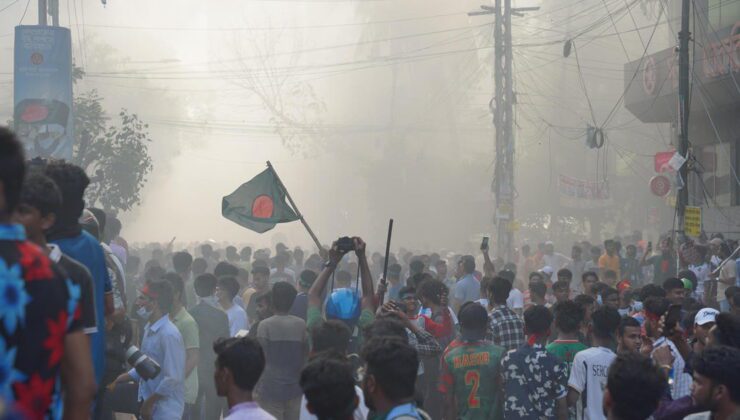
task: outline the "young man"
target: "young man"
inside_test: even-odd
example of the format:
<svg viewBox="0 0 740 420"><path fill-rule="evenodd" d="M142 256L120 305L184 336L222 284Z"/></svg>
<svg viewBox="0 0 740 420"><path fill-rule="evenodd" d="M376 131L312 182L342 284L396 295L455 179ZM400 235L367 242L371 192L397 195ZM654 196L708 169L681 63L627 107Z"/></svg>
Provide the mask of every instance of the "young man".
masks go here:
<svg viewBox="0 0 740 420"><path fill-rule="evenodd" d="M574 279L580 280L582 275L585 271L586 261L583 260L583 249L577 245L572 246L571 261L567 264L565 268L569 270L571 274L571 280ZM575 285L571 283L571 287L578 293L582 293L583 291L580 283L577 281ZM560 277L560 273L558 273L558 277Z"/></svg>
<svg viewBox="0 0 740 420"><path fill-rule="evenodd" d="M556 304L564 302L570 300L570 281L562 279L555 282L552 287L553 291L553 294L555 298Z"/></svg>
<svg viewBox="0 0 740 420"><path fill-rule="evenodd" d="M567 398L569 407L575 406L580 399L582 403L583 419L587 420L604 419L602 400L603 400L603 391L606 385L608 368L616 356L613 350L616 346L615 339L620 320L619 315L615 309L604 306L593 312L592 319L592 333L593 347L576 354L568 382L569 389Z"/></svg>
<svg viewBox="0 0 740 420"><path fill-rule="evenodd" d="M256 339L260 322L271 317L275 314L272 298L272 290L259 295L256 299L256 313L257 319L251 326L248 333L248 336Z"/></svg>
<svg viewBox="0 0 740 420"><path fill-rule="evenodd" d="M137 313L146 320L140 351L159 364L161 371L156 377L149 379L142 378L134 367L120 376L110 385L111 396L116 394L116 385L132 381L138 382L138 401L140 405L139 415L146 420L170 420L182 418L184 410L185 348L181 334L169 318L169 313L172 309L174 298L172 286L167 281L159 280L147 283L137 301Z"/></svg>
<svg viewBox="0 0 740 420"><path fill-rule="evenodd" d="M547 292L547 287L544 282L540 282L530 281L529 287L530 305L528 306L547 306L546 296Z"/></svg>
<svg viewBox="0 0 740 420"><path fill-rule="evenodd" d="M459 310L463 303L470 301L471 302L478 300L480 297L480 286L478 280L473 276L476 268L475 260L471 255L467 255L462 258L460 263L463 276L455 285L452 295L452 306L455 311Z"/></svg>
<svg viewBox="0 0 740 420"><path fill-rule="evenodd" d="M181 277L175 273L168 273L165 277L172 287L174 292L174 298L172 308L169 313L171 322L175 325L182 336L186 351L185 370L185 418L189 419L191 414L200 414L192 412L197 401L199 380L197 367L199 363L200 343L198 324L194 319L185 309L184 301L185 297L184 287L184 283Z"/></svg>
<svg viewBox="0 0 740 420"><path fill-rule="evenodd" d="M298 282L298 293L290 310L290 314L299 317L305 321L307 317L308 299L308 292L318 276L315 272L308 270L303 270L300 274Z"/></svg>
<svg viewBox="0 0 740 420"><path fill-rule="evenodd" d="M596 299L596 295L593 289L593 287L597 284L599 280L598 276L595 272L591 271L587 271L582 274L581 278L583 289L583 294L591 296Z"/></svg>
<svg viewBox="0 0 740 420"><path fill-rule="evenodd" d="M620 280L626 279L636 287L643 285L643 276L641 263L637 258L637 247L632 244L626 246L626 253L625 257L621 259L621 276Z"/></svg>
<svg viewBox="0 0 740 420"><path fill-rule="evenodd" d="M665 295L672 305L673 304L682 305L685 298L686 289L685 289L684 284L680 279L673 277L667 279L663 282L662 286L665 291Z"/></svg>
<svg viewBox="0 0 740 420"><path fill-rule="evenodd" d="M105 327L105 318L113 313L114 309L112 285L106 265L104 252L99 242L91 235L82 229L78 221L84 209L84 192L90 182L88 177L80 167L67 163L55 162L46 166L44 173L54 181L62 195L62 206L51 229L47 232L47 239L52 243L58 245L63 253L84 265L91 273L93 281L94 298L98 331L91 335L91 346L93 363L97 383L102 383L105 370Z"/></svg>
<svg viewBox="0 0 740 420"><path fill-rule="evenodd" d="M720 312L713 308L704 308L698 311L694 319L694 336L700 349L706 348L709 332L716 323L716 318Z"/></svg>
<svg viewBox="0 0 740 420"><path fill-rule="evenodd" d="M641 324L634 318L626 316L620 322L617 334L617 354L630 353L639 354L642 343Z"/></svg>
<svg viewBox="0 0 740 420"><path fill-rule="evenodd" d="M276 420L273 416L258 406L253 397L253 391L265 367L265 356L260 345L256 340L246 337L223 339L213 344L213 349L216 355L214 380L218 395L226 398L230 410L223 420Z"/></svg>
<svg viewBox="0 0 740 420"><path fill-rule="evenodd" d="M360 402L355 391L355 382L352 370L352 365L345 359L328 356L320 356L311 361L301 372L300 385L307 401L306 409L319 420L354 420L353 414Z"/></svg>
<svg viewBox="0 0 740 420"><path fill-rule="evenodd" d="M649 418L656 409L667 388L667 384L665 376L652 361L648 358L636 353L627 353L618 355L609 368L603 402L603 410L608 420L620 420L643 419Z"/></svg>
<svg viewBox="0 0 740 420"><path fill-rule="evenodd" d="M415 385L419 363L416 351L402 338L390 337L376 337L369 340L362 350L365 372L362 383L363 393L366 405L374 415L368 418L376 420L390 420L399 418L421 420L428 418L415 404Z"/></svg>
<svg viewBox="0 0 740 420"><path fill-rule="evenodd" d="M224 406L224 401L218 398L213 380L214 366L216 355L211 345L218 340L230 337L228 317L219 307L215 293L217 285L217 278L211 274L203 274L195 278L194 285L195 294L198 299L197 303L188 311L197 324L199 332L199 352L197 372L198 376L198 402L194 410L197 414L204 410L206 419L219 418ZM193 419L198 420L200 415Z"/></svg>
<svg viewBox="0 0 740 420"><path fill-rule="evenodd" d="M234 297L238 294L239 288L239 284L235 277L231 276L223 276L218 279L217 295L220 307L226 313L229 320L230 337L235 337L239 331L248 329L249 324L247 315L244 309L234 303Z"/></svg>
<svg viewBox="0 0 740 420"><path fill-rule="evenodd" d="M501 358L504 352L503 348L484 340L487 330L487 311L481 306L474 303L465 303L459 313L461 332L460 337L456 339L448 346L443 355L439 391L445 395L445 418L470 420L477 419L501 419L503 414L500 395Z"/></svg>
<svg viewBox="0 0 740 420"><path fill-rule="evenodd" d="M67 279L67 275L45 255L46 251L28 240L23 226L11 223L11 218L18 208L21 200L26 170L23 153L23 147L9 130L0 127L0 268L0 293L2 300L0 307L0 351L3 373L0 386L6 410L20 418L57 418L84 419L88 417L95 388L92 365L90 361L90 345L84 333L78 308L81 291L79 285ZM39 239L43 236L43 229L50 222L40 223L41 215L29 233ZM53 200L59 206L59 192L54 197L38 196L37 191L30 195L36 196L35 200ZM55 190L46 178L44 190ZM65 387L61 388L60 373ZM62 401L66 405L62 414Z"/></svg>
<svg viewBox="0 0 740 420"><path fill-rule="evenodd" d="M256 322L257 318L256 307L256 298L270 290L270 282L269 284L270 270L262 261L255 261L252 267L251 273L252 275L252 285L255 291L244 302L246 306L247 317L250 321L252 323Z"/></svg>
<svg viewBox="0 0 740 420"><path fill-rule="evenodd" d="M557 339L550 343L546 347L547 351L557 356L560 360L566 364L566 376L570 375L571 368L575 355L579 352L588 348L585 344L581 343L578 339L578 335L582 324L584 314L581 306L571 301L565 301L556 304L554 308L555 320L555 325L558 332Z"/></svg>
<svg viewBox="0 0 740 420"><path fill-rule="evenodd" d="M297 293L291 283L280 281L273 285L272 296L274 315L260 322L257 331L257 338L265 351L266 357L266 367L258 386L259 401L262 408L280 420L290 420L298 418L300 411L300 404L302 392L298 382L308 350L308 343L305 320L288 314Z"/></svg>
<svg viewBox="0 0 740 420"><path fill-rule="evenodd" d="M615 272L617 280L620 278L620 258L617 252L615 241L610 239L604 242L605 251L603 255L599 258L598 262L601 276L605 278L606 276L606 272L610 270ZM614 286L614 283L609 285Z"/></svg>
<svg viewBox="0 0 740 420"><path fill-rule="evenodd" d="M549 310L542 306L532 306L524 312L525 331L528 336L527 344L507 353L502 361L502 372L504 384L504 419L527 419L554 418L565 420L569 416L566 401L566 366L554 355L548 352L544 346L550 334L550 328L553 318Z"/></svg>
<svg viewBox="0 0 740 420"><path fill-rule="evenodd" d="M516 349L524 343L524 325L520 317L505 305L511 289L511 283L506 279L502 277L495 277L492 281L489 290L489 294L492 305L492 309L490 315L490 327L493 343L504 348L506 351Z"/></svg>
<svg viewBox="0 0 740 420"><path fill-rule="evenodd" d="M620 308L620 295L616 288L609 287L605 287L601 292L601 296L602 304L607 307L617 310Z"/></svg>
<svg viewBox="0 0 740 420"><path fill-rule="evenodd" d="M279 281L284 281L289 283L293 285L295 284L295 274L292 269L287 267L289 258L289 255L285 252L279 252L274 259L274 268L271 269L270 274L270 283L274 284Z"/></svg>
<svg viewBox="0 0 740 420"><path fill-rule="evenodd" d="M599 266L599 260L602 253L600 248L596 246L592 246L589 251L591 259L585 263L584 268L584 272L591 272L598 273L600 269Z"/></svg>
<svg viewBox="0 0 740 420"><path fill-rule="evenodd" d="M660 255L652 255L653 250L651 242L649 243L643 256L641 261L640 266L653 265L653 271L654 275L652 283L660 286L668 278L676 276L676 253L673 248L671 238L663 238L660 243Z"/></svg>
<svg viewBox="0 0 740 420"><path fill-rule="evenodd" d="M400 275L403 268L398 264L391 264L388 268L388 289L386 295L386 301L397 300L399 299L399 291L405 285L401 282Z"/></svg>
<svg viewBox="0 0 740 420"><path fill-rule="evenodd" d="M174 272L178 274L184 283L186 302L187 307L191 307L195 305L197 301L194 291L193 283L194 279L192 271L193 257L187 252L184 251L180 252L176 252L172 257L172 263Z"/></svg>
<svg viewBox="0 0 740 420"><path fill-rule="evenodd" d="M693 365L694 371L694 385L692 391L692 397L697 404L708 411L688 416L686 420L726 420L734 418L740 408L740 349L726 346L719 346L706 349L696 358Z"/></svg>

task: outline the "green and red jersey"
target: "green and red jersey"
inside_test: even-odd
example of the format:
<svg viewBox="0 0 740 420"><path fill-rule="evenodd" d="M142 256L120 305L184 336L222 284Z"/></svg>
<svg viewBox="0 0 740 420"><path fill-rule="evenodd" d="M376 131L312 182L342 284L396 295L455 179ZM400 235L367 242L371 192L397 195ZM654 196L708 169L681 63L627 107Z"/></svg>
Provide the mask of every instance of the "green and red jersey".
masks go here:
<svg viewBox="0 0 740 420"><path fill-rule="evenodd" d="M578 340L555 340L546 346L547 351L557 356L561 361L565 362L567 368L566 377L570 376L570 372L576 353L589 348Z"/></svg>
<svg viewBox="0 0 740 420"><path fill-rule="evenodd" d="M498 420L503 418L502 403L502 391L500 387L500 372L501 360L505 349L488 341L465 341L459 338L453 341L446 349L443 355L439 388L440 392L447 394L453 391L457 405L457 418L467 420Z"/></svg>

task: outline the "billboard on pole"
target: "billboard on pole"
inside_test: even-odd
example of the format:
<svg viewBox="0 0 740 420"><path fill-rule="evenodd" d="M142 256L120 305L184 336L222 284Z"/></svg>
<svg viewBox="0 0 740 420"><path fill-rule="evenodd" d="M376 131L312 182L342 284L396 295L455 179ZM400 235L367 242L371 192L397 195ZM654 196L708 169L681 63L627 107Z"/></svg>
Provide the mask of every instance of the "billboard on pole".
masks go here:
<svg viewBox="0 0 740 420"><path fill-rule="evenodd" d="M71 44L71 35L68 28L44 26L16 26L15 31L14 62L14 117L15 131L24 145L29 158L39 157L71 160L73 145L73 114Z"/></svg>

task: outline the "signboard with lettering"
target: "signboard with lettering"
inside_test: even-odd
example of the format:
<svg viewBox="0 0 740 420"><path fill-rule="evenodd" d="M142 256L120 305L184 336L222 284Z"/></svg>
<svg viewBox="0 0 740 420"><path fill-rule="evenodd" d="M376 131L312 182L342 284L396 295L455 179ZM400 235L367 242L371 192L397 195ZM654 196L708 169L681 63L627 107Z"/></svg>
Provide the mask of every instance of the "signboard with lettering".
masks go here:
<svg viewBox="0 0 740 420"><path fill-rule="evenodd" d="M612 201L610 195L609 186L606 181L592 181L575 178L564 175L559 175L558 186L560 198L560 204L565 207L590 209L603 207L611 205Z"/></svg>
<svg viewBox="0 0 740 420"><path fill-rule="evenodd" d="M71 37L69 28L43 26L17 26L15 30L14 71L14 119L15 131L25 146L28 157L53 158L71 160L73 144L72 81L71 46Z"/></svg>
<svg viewBox="0 0 740 420"><path fill-rule="evenodd" d="M702 212L700 207L687 206L685 209L684 218L684 228L685 234L692 237L696 237L700 236L702 228Z"/></svg>

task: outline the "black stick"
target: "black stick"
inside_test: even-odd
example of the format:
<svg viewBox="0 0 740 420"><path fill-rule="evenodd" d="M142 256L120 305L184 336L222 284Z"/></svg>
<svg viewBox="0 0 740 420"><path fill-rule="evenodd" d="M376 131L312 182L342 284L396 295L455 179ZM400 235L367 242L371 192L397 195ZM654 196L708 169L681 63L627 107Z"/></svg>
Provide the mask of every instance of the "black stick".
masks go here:
<svg viewBox="0 0 740 420"><path fill-rule="evenodd" d="M393 219L389 219L389 223L387 239L385 254L384 266L383 271L383 275L381 279L381 283L386 286L387 282L387 278L388 266L390 254L390 249L392 233L393 225ZM379 297L379 306L382 306L384 302L384 294Z"/></svg>

